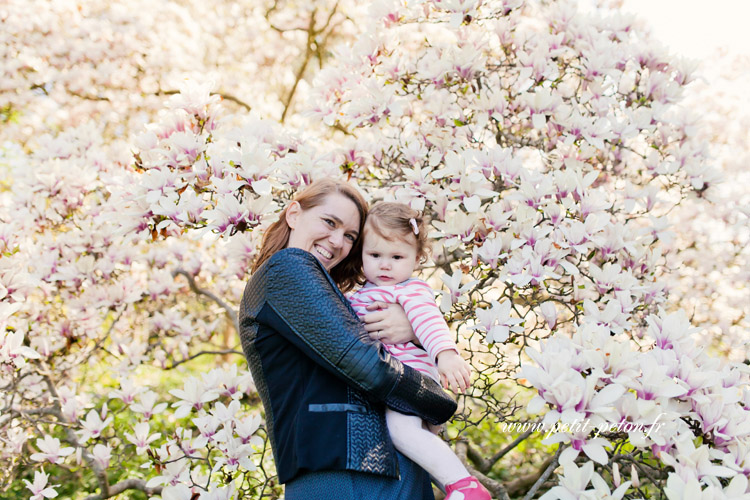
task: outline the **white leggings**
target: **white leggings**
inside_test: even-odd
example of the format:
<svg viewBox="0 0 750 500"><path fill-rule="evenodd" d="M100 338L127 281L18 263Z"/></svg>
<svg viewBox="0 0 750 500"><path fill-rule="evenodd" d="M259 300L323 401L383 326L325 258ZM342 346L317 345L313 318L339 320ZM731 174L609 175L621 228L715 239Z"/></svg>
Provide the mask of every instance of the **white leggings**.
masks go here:
<svg viewBox="0 0 750 500"><path fill-rule="evenodd" d="M423 422L419 417L401 414L389 408L386 411L387 424L392 441L398 450L425 470L442 486L455 482L470 475L467 470L445 441L424 427Z"/></svg>

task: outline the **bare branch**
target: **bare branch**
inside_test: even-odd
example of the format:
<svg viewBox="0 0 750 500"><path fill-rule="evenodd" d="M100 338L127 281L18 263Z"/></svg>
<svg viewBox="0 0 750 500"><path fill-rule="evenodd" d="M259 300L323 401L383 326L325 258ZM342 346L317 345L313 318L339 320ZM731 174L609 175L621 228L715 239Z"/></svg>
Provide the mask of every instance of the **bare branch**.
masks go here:
<svg viewBox="0 0 750 500"><path fill-rule="evenodd" d="M97 101L110 101L110 99L106 97L93 95L83 94L73 91L69 90L68 93L73 96L84 100Z"/></svg>
<svg viewBox="0 0 750 500"><path fill-rule="evenodd" d="M311 14L307 30L307 39L304 58L300 67L295 76L295 80L293 85L284 101L284 110L280 119L283 124L290 108L293 97L310 61L314 55L318 56L320 64L322 67L321 55L324 47L332 32L330 32L319 42L317 39L318 35L325 32L331 24L331 22L338 9L338 1L330 12L323 26L319 29L315 28L316 17L317 9L314 9Z"/></svg>
<svg viewBox="0 0 750 500"><path fill-rule="evenodd" d="M511 500L504 485L498 481L491 479L469 465L467 458L467 451L468 447L466 442L461 441L456 444L456 454L466 467L469 473L475 477L491 492L493 497L502 500Z"/></svg>
<svg viewBox="0 0 750 500"><path fill-rule="evenodd" d="M239 332L238 315L234 308L225 302L218 296L211 292L198 287L193 276L183 269L177 269L172 272L173 277L180 275L185 276L188 281L190 288L197 294L206 296L215 302L224 309L227 315L230 319L234 327L236 332Z"/></svg>
<svg viewBox="0 0 750 500"><path fill-rule="evenodd" d="M466 443L466 453L469 460L476 465L477 469L483 473L487 473L491 468L493 464L489 460L485 459L479 451L473 447L471 445L467 440Z"/></svg>
<svg viewBox="0 0 750 500"><path fill-rule="evenodd" d="M348 130L342 125L337 121L337 122L330 126L330 127L343 133L346 135L351 136L355 136L355 134L354 134Z"/></svg>
<svg viewBox="0 0 750 500"><path fill-rule="evenodd" d="M235 354L239 355L244 356L244 352L231 349L226 350L212 351L202 351L182 360L176 362L169 366L163 369L170 370L182 364L190 361L203 355L209 355L207 354L216 355Z"/></svg>
<svg viewBox="0 0 750 500"><path fill-rule="evenodd" d="M53 407L45 407L41 408L31 408L27 409L21 408L4 408L1 413L5 413L5 411L9 411L10 413L14 413L22 415L50 415L57 416L56 409Z"/></svg>
<svg viewBox="0 0 750 500"><path fill-rule="evenodd" d="M554 456L544 463L548 465L543 469L543 473L539 475L538 479L534 483L530 490L526 494L522 500L531 500L536 492L549 477L557 466L559 457L564 447L561 443L558 448Z"/></svg>
<svg viewBox="0 0 750 500"><path fill-rule="evenodd" d="M102 337L98 339L94 346L82 360L75 362L78 363L83 362L87 362L95 352L99 349L106 340L109 339L114 328L117 324L119 320L127 309L127 305L118 312L117 317L114 318L107 331Z"/></svg>
<svg viewBox="0 0 750 500"><path fill-rule="evenodd" d="M216 92L211 95L219 95L223 100L227 100L235 103L241 106L247 110L247 111L251 111L251 106L238 98L230 94Z"/></svg>
<svg viewBox="0 0 750 500"><path fill-rule="evenodd" d="M532 426L532 428L522 434L511 443L491 457L487 461L489 464L488 470L498 461L532 434L541 420L537 420Z"/></svg>
<svg viewBox="0 0 750 500"><path fill-rule="evenodd" d="M237 97L233 95L222 92L212 92L211 95L216 95L220 96L223 100L227 100L236 103L249 111L253 108L251 106ZM177 90L161 90L157 92L156 91L156 95L175 95L181 93Z"/></svg>
<svg viewBox="0 0 750 500"><path fill-rule="evenodd" d="M108 496L104 496L101 494L92 495L85 497L85 500L103 500L117 495L129 489L133 489L145 492L148 496L159 495L161 494L163 487L161 486L150 488L146 486L146 481L142 479L132 478L120 482L110 487Z"/></svg>
<svg viewBox="0 0 750 500"><path fill-rule="evenodd" d="M311 58L315 52L313 46L315 42L315 38L317 34L315 28L315 18L317 9L314 9L311 14L307 32L307 39L304 59L295 76L295 80L289 92L284 101L284 109L279 122L284 123L287 114L290 108L291 102L296 91L296 89L303 76Z"/></svg>
<svg viewBox="0 0 750 500"><path fill-rule="evenodd" d="M556 458L554 457L548 457L540 466L537 471L521 476L505 484L506 487L509 494L515 497L525 492L531 491L529 489L537 485L537 481L540 487L547 479L548 475L546 477L545 474L549 469L550 465L554 463L556 467ZM556 468L552 466L550 472ZM540 481L541 477L545 478Z"/></svg>

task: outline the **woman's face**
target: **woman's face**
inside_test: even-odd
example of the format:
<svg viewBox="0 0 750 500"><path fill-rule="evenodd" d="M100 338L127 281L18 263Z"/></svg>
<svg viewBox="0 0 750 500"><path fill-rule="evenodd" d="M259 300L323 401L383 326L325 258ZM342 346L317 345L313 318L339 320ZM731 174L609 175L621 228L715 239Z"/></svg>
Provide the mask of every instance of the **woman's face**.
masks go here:
<svg viewBox="0 0 750 500"><path fill-rule="evenodd" d="M360 221L359 212L355 203L345 196L338 193L333 193L325 197L323 204L303 210L299 203L294 200L289 206L286 213L286 220L291 230L287 246L293 248L300 248L313 254L322 264L328 272L346 257L359 236L359 229Z"/></svg>

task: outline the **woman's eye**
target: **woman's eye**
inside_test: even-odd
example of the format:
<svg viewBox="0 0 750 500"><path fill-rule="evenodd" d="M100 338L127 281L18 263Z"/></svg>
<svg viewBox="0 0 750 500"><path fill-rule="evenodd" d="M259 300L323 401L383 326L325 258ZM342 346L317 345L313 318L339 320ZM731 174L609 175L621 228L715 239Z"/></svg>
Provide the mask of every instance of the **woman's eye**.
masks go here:
<svg viewBox="0 0 750 500"><path fill-rule="evenodd" d="M335 227L335 222L333 220L326 218L323 219L329 226L334 227Z"/></svg>
<svg viewBox="0 0 750 500"><path fill-rule="evenodd" d="M356 238L352 235L348 234L344 236L351 242L354 243L356 240Z"/></svg>

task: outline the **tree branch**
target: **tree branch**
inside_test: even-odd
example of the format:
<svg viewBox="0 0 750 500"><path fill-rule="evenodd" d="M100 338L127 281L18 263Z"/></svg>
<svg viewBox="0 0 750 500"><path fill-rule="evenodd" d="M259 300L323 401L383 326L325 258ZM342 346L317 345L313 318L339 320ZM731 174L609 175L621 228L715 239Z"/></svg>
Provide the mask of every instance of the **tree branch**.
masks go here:
<svg viewBox="0 0 750 500"><path fill-rule="evenodd" d="M84 100L97 101L110 101L110 99L106 97L102 96L96 96L94 95L82 94L68 89L68 93L73 96Z"/></svg>
<svg viewBox="0 0 750 500"><path fill-rule="evenodd" d="M211 95L216 95L220 96L223 100L227 100L235 103L249 111L253 108L251 106L237 97L233 95L221 92L211 92L210 96ZM177 90L159 90L155 95L175 95L181 93Z"/></svg>
<svg viewBox="0 0 750 500"><path fill-rule="evenodd" d="M534 432L534 427L522 434L511 443L489 458L484 458L478 450L472 447L470 443L466 442L467 452L467 458L473 462L482 473L486 473L504 456L526 439L530 435Z"/></svg>
<svg viewBox="0 0 750 500"><path fill-rule="evenodd" d="M241 106L247 110L247 111L251 111L251 106L238 98L230 94L216 92L211 95L219 95L223 100L227 100L235 103Z"/></svg>
<svg viewBox="0 0 750 500"><path fill-rule="evenodd" d="M557 466L559 457L564 447L561 443L558 448L554 456L544 462L547 466L543 469L543 473L541 473L531 488L524 497L523 500L531 500L536 492L549 477Z"/></svg>
<svg viewBox="0 0 750 500"><path fill-rule="evenodd" d="M512 442L504 448L499 451L494 455L487 460L489 464L488 470L499 460L522 442L529 436L533 433L537 425L542 420L537 420L532 426L532 428L522 434Z"/></svg>
<svg viewBox="0 0 750 500"><path fill-rule="evenodd" d="M161 486L150 488L146 486L146 481L142 479L130 478L115 484L109 488L109 493L106 497L101 494L96 494L85 497L85 500L103 500L117 495L129 489L133 489L145 492L148 496L159 495L161 494L163 487Z"/></svg>
<svg viewBox="0 0 750 500"><path fill-rule="evenodd" d="M468 464L467 455L468 446L466 442L460 440L456 445L456 453L459 458L463 462L470 474L477 478L492 494L493 497L502 500L511 500L504 485L498 481L491 479L472 467Z"/></svg>
<svg viewBox="0 0 750 500"><path fill-rule="evenodd" d="M5 413L7 411L18 414L23 415L50 415L57 416L56 408L52 407L32 408L28 409L18 408L12 408L3 408L1 413Z"/></svg>
<svg viewBox="0 0 750 500"><path fill-rule="evenodd" d="M315 18L317 9L314 9L311 14L307 32L307 40L304 59L295 76L295 80L292 87L289 92L284 101L284 109L280 121L283 125L286 116L290 108L291 102L296 91L296 89L303 76L311 58L314 53L313 45L317 34L315 28Z"/></svg>
<svg viewBox="0 0 750 500"><path fill-rule="evenodd" d="M188 281L190 288L197 294L206 296L215 302L224 309L227 315L230 319L234 327L236 332L239 332L238 315L234 308L229 305L216 295L211 292L198 287L193 276L183 269L177 269L172 272L173 277L180 275L185 276Z"/></svg>
<svg viewBox="0 0 750 500"><path fill-rule="evenodd" d="M547 480L549 474L545 475L549 469L550 474L555 467L550 470L549 467L554 463L556 467L556 457L548 457L541 465L537 471L517 478L505 484L506 487L509 494L515 497L525 492L530 492L529 488L533 488L539 482L537 488Z"/></svg>
<svg viewBox="0 0 750 500"><path fill-rule="evenodd" d="M182 360L176 362L169 366L163 369L170 370L182 364L190 361L200 356L210 354L214 355L235 354L239 355L244 356L244 352L231 349L226 350L212 351L202 351Z"/></svg>

